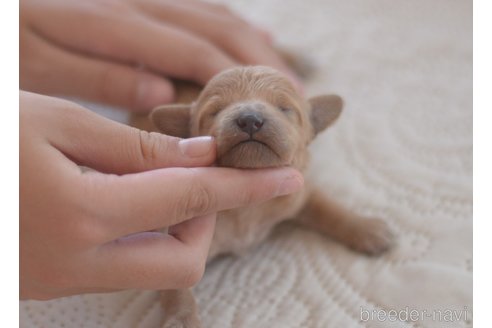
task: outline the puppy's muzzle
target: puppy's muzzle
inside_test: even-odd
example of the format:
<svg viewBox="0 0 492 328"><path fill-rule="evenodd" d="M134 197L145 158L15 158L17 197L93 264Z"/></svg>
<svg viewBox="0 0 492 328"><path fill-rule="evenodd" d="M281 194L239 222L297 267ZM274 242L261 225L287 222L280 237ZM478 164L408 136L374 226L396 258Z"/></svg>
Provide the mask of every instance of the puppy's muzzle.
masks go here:
<svg viewBox="0 0 492 328"><path fill-rule="evenodd" d="M288 164L292 158L290 156L292 147L287 144L284 139L280 137L288 131L285 121L278 117L265 105L259 102L250 102L237 105L231 109L231 113L225 117L226 119L219 121L220 125L218 131L217 137L218 147L218 166L224 166L242 168L257 168L276 167Z"/></svg>
<svg viewBox="0 0 492 328"><path fill-rule="evenodd" d="M236 119L236 124L242 131L248 133L251 139L255 133L259 131L262 127L264 123L264 118L261 113L255 112L242 112Z"/></svg>

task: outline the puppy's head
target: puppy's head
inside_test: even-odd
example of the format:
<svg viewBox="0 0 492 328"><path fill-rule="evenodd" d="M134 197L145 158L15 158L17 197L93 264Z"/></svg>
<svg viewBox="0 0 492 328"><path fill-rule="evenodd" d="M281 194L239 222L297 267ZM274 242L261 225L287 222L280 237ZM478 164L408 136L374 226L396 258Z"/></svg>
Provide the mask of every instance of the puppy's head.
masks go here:
<svg viewBox="0 0 492 328"><path fill-rule="evenodd" d="M307 101L300 96L286 77L275 70L267 67L255 66L230 69L217 75L206 85L196 102L189 105L167 105L156 108L150 115L154 125L163 133L184 138L202 135L210 135L216 138L218 155L217 164L221 166L244 168L263 168L289 165L300 168L304 167L307 157L307 146L317 133L323 130L336 120L342 110L342 99L335 95L325 95L312 98Z"/></svg>

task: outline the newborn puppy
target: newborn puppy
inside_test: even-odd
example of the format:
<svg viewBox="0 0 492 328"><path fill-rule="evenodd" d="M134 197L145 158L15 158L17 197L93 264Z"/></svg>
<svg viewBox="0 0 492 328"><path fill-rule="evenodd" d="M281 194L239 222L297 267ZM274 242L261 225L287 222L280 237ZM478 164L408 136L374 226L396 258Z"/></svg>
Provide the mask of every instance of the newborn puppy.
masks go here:
<svg viewBox="0 0 492 328"><path fill-rule="evenodd" d="M166 134L184 138L207 135L216 137L218 155L217 166L248 169L289 166L305 172L309 160L308 145L317 134L332 124L342 112L342 99L335 95L322 95L306 100L298 94L287 78L271 68L256 66L230 69L215 76L205 87L196 101L190 104L168 105L155 108L150 117L156 129ZM255 206L225 211L218 214L216 229L209 256L209 260L223 253L239 254L264 240L278 223L287 220L294 220L338 241L354 250L375 256L388 249L393 236L384 221L373 218L364 218L342 208L306 182L304 190L293 195L283 196ZM164 291L162 300L166 314L164 327L200 327L193 296L190 291L176 291Z"/></svg>

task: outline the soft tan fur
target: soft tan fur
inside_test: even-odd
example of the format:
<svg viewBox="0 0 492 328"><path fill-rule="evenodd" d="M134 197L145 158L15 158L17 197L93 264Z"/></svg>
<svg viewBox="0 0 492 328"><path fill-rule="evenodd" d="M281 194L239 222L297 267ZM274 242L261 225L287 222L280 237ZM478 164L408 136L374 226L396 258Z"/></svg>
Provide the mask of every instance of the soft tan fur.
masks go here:
<svg viewBox="0 0 492 328"><path fill-rule="evenodd" d="M290 82L282 74L270 68L258 66L231 69L216 76L207 85L194 102L157 107L151 114L153 126L147 121L133 121L133 125L153 130L184 138L210 134L216 138L218 154L217 165L240 168L257 168L291 166L305 173L309 160L308 145L316 135L334 122L342 111L342 99L335 95L324 95L305 100L296 91ZM388 249L392 240L392 235L387 225L381 220L374 218L364 218L343 208L326 198L322 193L306 182L304 190L296 194L279 197L259 205L220 212L217 219L216 229L208 260L225 253L242 254L247 249L262 242L279 222L294 220L336 240L352 249L371 255L376 255ZM191 291L163 291L163 301L166 317L164 327L185 327L194 328L200 326L195 305Z"/></svg>

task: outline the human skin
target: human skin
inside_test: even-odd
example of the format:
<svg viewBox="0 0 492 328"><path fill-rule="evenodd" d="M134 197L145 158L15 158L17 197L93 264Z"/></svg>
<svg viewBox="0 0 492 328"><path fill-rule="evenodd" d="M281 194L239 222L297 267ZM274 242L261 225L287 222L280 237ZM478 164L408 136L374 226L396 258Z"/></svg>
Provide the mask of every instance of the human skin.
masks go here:
<svg viewBox="0 0 492 328"><path fill-rule="evenodd" d="M103 118L72 102L20 91L20 295L22 299L48 299L82 293L112 291L131 288L146 289L175 289L186 288L196 283L202 277L215 223L215 216L218 211L254 204L302 189L303 179L299 172L290 168L258 170L240 170L207 166L213 163L216 155L215 142L210 136L183 140L159 134L141 131ZM169 233L150 232L169 226ZM80 166L90 167L95 170L82 170Z"/></svg>
<svg viewBox="0 0 492 328"><path fill-rule="evenodd" d="M294 76L273 48L271 38L267 32L248 23L223 6L194 0L100 0L90 1L68 0L21 0L20 8L20 85L23 90L52 95L74 96L140 111L148 111L157 105L173 102L174 90L170 78L189 80L204 84L213 76L223 70L239 64L268 65L287 73L294 80Z"/></svg>

